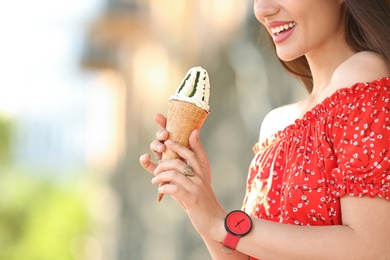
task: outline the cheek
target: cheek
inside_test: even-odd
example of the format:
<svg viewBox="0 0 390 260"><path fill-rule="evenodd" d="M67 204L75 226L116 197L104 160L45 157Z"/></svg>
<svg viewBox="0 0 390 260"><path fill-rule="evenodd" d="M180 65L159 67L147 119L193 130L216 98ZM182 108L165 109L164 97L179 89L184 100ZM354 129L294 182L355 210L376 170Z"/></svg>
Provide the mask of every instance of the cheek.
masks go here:
<svg viewBox="0 0 390 260"><path fill-rule="evenodd" d="M256 6L255 4L253 10L254 15L259 22L264 25L264 23L262 19L261 12Z"/></svg>

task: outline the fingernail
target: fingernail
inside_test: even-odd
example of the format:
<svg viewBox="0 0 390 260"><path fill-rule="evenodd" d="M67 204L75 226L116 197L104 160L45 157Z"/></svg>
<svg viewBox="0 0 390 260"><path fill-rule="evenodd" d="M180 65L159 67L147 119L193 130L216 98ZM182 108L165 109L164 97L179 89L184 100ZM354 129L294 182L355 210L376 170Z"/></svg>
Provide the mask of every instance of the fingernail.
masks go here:
<svg viewBox="0 0 390 260"><path fill-rule="evenodd" d="M156 148L158 152L159 151L162 151L163 147L164 146L160 143L158 143Z"/></svg>
<svg viewBox="0 0 390 260"><path fill-rule="evenodd" d="M164 132L165 131L160 131L159 133L159 137L162 138L163 138Z"/></svg>

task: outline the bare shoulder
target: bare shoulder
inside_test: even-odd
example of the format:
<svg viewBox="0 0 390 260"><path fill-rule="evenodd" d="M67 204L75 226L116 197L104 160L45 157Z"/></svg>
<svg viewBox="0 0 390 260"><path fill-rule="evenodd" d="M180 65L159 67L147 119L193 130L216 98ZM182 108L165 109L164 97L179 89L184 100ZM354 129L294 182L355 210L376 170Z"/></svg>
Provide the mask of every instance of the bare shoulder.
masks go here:
<svg viewBox="0 0 390 260"><path fill-rule="evenodd" d="M339 66L336 70L333 75L331 84L333 88L337 89L340 88L349 87L356 83L361 83L373 81L386 76L390 76L390 64L380 55L374 52L365 51L363 52L359 52L355 54Z"/></svg>
<svg viewBox="0 0 390 260"><path fill-rule="evenodd" d="M290 125L294 123L294 121L298 118L300 113L299 106L299 102L279 107L272 110L265 116L261 125L259 141L260 143L264 142L267 138Z"/></svg>

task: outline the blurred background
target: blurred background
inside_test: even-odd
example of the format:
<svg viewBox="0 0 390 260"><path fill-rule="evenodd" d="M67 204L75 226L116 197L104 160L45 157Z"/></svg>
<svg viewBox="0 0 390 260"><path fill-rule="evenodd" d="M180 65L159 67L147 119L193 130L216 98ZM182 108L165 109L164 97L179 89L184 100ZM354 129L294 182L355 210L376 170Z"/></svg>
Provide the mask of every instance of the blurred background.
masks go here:
<svg viewBox="0 0 390 260"><path fill-rule="evenodd" d="M210 158L215 192L227 210L240 209L244 194L247 170L253 155L251 148L257 140L261 122L266 113L273 108L299 99L305 92L304 88L283 71L252 12L252 1L220 0L77 0L58 1L39 0L35 1L1 1L0 9L0 260L143 260L210 259L205 247L179 206L168 196L158 205L156 187L150 184L151 175L141 168L138 162L139 155L147 152L158 128L152 119L153 114L160 112L165 114L167 97L174 91L189 68L200 65L208 70L211 83L211 113L201 132L201 139Z"/></svg>

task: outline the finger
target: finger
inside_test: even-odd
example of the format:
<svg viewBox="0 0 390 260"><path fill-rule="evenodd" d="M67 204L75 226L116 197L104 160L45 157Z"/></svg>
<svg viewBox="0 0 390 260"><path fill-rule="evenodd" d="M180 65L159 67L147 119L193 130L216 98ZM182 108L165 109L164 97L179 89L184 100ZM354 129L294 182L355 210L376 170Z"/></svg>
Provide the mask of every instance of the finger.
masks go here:
<svg viewBox="0 0 390 260"><path fill-rule="evenodd" d="M177 152L182 149L180 156L188 163L186 163L180 159L168 160L163 161L159 163L158 167L155 169L154 174L157 175L164 171L173 170L180 172L184 177L184 170L186 166L191 166L194 173L194 176L189 177L185 176L186 179L190 178L193 183L200 184L203 182L203 172L197 158L195 158L194 153L186 147L182 146L175 142L169 141L173 143L172 148L173 151Z"/></svg>
<svg viewBox="0 0 390 260"><path fill-rule="evenodd" d="M169 135L168 131L164 129L159 130L156 134L156 139L160 141L166 141L168 139Z"/></svg>
<svg viewBox="0 0 390 260"><path fill-rule="evenodd" d="M158 185L166 183L170 183L172 182L176 183L180 182L180 178L184 177L182 174L174 169L170 170L168 170L157 173L156 175L151 181L153 185Z"/></svg>
<svg viewBox="0 0 390 260"><path fill-rule="evenodd" d="M199 138L199 131L200 130L197 129L193 130L189 138L189 144L192 151L193 151L200 161L204 162L208 161L208 159L207 155Z"/></svg>
<svg viewBox="0 0 390 260"><path fill-rule="evenodd" d="M182 174L184 176L182 173L182 171L186 165L184 162L179 159L175 159L171 160L167 160L160 162L158 166L155 168L154 173L156 176L163 172L169 171L173 171L172 170Z"/></svg>
<svg viewBox="0 0 390 260"><path fill-rule="evenodd" d="M199 168L198 159L193 151L192 151L186 147L181 145L178 143L171 140L167 140L165 143L167 149L168 148L175 152L182 158L191 166L198 171L200 170Z"/></svg>
<svg viewBox="0 0 390 260"><path fill-rule="evenodd" d="M183 194L188 192L188 191L185 187L192 184L184 184L184 186L182 186L183 184L179 185L178 183L181 183L173 176L175 176L175 171L171 171L173 172L170 175L168 172L164 172L160 174L159 174L154 178L153 178L151 182L155 185L159 185L158 191L160 194L164 194L171 195L174 200L184 209L186 209L185 205L182 200L183 196L178 194L179 192ZM186 190L180 192L179 188ZM181 174L176 172L177 173L179 177ZM166 184L162 185L160 185L164 183Z"/></svg>
<svg viewBox="0 0 390 260"><path fill-rule="evenodd" d="M178 197L180 191L183 195L183 190L187 193L189 192L190 188L193 183L186 177L180 172L179 172L175 170L168 170L170 171L166 171L162 172L152 179L152 184L157 185L164 183L164 185L159 186L159 192L161 193L165 193Z"/></svg>
<svg viewBox="0 0 390 260"><path fill-rule="evenodd" d="M172 171L166 171L159 174L154 178L152 179L152 183L156 185L162 183L167 183L158 187L158 193L171 195L179 204L185 211L188 207L188 205L194 205L194 204L204 191L201 187L204 187L204 185L196 184L198 183L192 182L193 178L189 178L174 170Z"/></svg>
<svg viewBox="0 0 390 260"><path fill-rule="evenodd" d="M150 145L150 149L154 155L157 160L160 160L162 158L162 154L165 150L166 149L165 145L161 142L157 140L154 140Z"/></svg>
<svg viewBox="0 0 390 260"><path fill-rule="evenodd" d="M191 149L194 153L195 155L198 159L199 164L201 168L200 172L205 173L210 173L210 166L208 158L203 146L200 140L199 135L199 130L195 129L191 134L189 138L189 144ZM212 181L211 174L206 174L205 176L209 183Z"/></svg>
<svg viewBox="0 0 390 260"><path fill-rule="evenodd" d="M159 113L157 115L156 113L153 117L154 121L160 126L163 128L167 127L166 126L166 117L163 115Z"/></svg>
<svg viewBox="0 0 390 260"><path fill-rule="evenodd" d="M190 192L171 182L167 184L159 187L158 189L158 193L166 195L170 195L184 210L187 210L186 203L182 200L184 199L190 195Z"/></svg>
<svg viewBox="0 0 390 260"><path fill-rule="evenodd" d="M149 172L153 174L158 165L158 164L151 161L150 159L150 155L147 153L140 156L139 161L142 167Z"/></svg>
<svg viewBox="0 0 390 260"><path fill-rule="evenodd" d="M172 182L169 183L159 187L158 190L158 192L162 194L166 194L170 195L174 197L176 201L180 201L183 208L184 203L182 203L182 200L191 193L190 192L182 186Z"/></svg>
<svg viewBox="0 0 390 260"><path fill-rule="evenodd" d="M184 180L192 179L190 180L194 183L199 184L200 181L195 178L196 177L198 172L195 167L190 166L191 170L193 171L193 175L185 175L185 170L189 165L183 162L182 160L178 159L173 159L175 160L171 160L161 161L154 171L154 173L153 174L157 176L164 172L173 171L180 174L181 176L180 178L184 177L183 181Z"/></svg>
<svg viewBox="0 0 390 260"><path fill-rule="evenodd" d="M179 154L178 155L186 160L194 159L195 154L189 149L186 147L174 141L169 139L163 143L165 144L167 148L171 149L175 152Z"/></svg>

